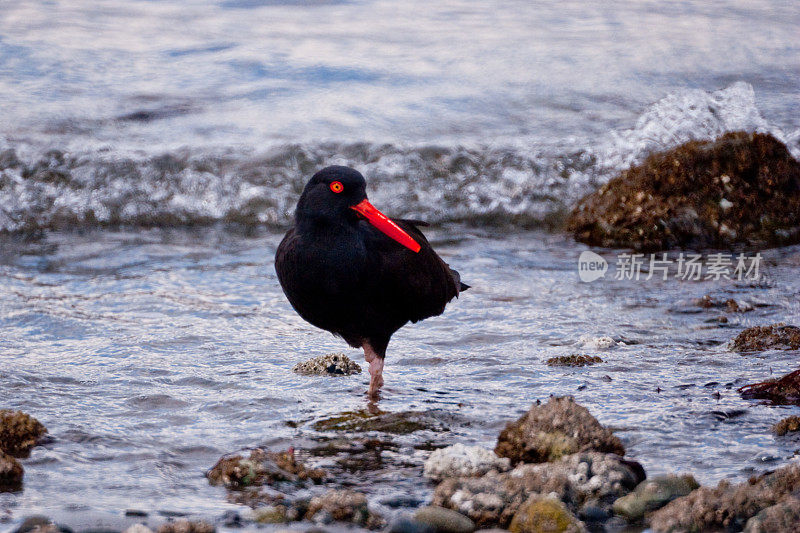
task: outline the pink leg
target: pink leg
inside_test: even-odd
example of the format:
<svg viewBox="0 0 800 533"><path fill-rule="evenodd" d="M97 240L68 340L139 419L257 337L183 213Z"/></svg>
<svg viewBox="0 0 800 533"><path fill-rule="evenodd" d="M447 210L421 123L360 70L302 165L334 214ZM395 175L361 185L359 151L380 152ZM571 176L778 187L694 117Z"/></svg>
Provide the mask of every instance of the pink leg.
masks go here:
<svg viewBox="0 0 800 533"><path fill-rule="evenodd" d="M369 372L371 376L369 390L369 395L375 397L378 393L380 388L384 382L382 375L382 372L384 364L384 358L378 356L372 347L368 343L364 343L363 346L366 361L369 365Z"/></svg>

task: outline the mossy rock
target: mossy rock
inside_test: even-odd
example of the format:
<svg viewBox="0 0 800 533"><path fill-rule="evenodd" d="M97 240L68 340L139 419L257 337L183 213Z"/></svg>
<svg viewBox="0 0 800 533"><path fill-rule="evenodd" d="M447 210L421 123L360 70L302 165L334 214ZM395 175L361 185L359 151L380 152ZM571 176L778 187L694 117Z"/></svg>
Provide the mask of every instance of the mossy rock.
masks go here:
<svg viewBox="0 0 800 533"><path fill-rule="evenodd" d="M679 247L706 248L722 248L742 244L749 246L784 245L800 242L800 163L793 158L785 145L771 135L738 131L727 133L713 141L691 141L667 151L652 154L640 165L630 168L581 200L568 217L567 227L579 241L596 246L633 248L639 250L660 250Z"/></svg>
<svg viewBox="0 0 800 533"><path fill-rule="evenodd" d="M779 436L783 436L789 433L792 433L800 431L800 416L792 415L782 420L773 426L773 432Z"/></svg>
<svg viewBox="0 0 800 533"><path fill-rule="evenodd" d="M585 407L578 405L572 397L550 398L547 404L534 404L528 412L519 419L508 424L500 433L494 452L501 457L508 457L512 464L548 462L576 452L597 451L624 456L625 450L623 444L609 429L602 426Z"/></svg>
<svg viewBox="0 0 800 533"><path fill-rule="evenodd" d="M549 366L579 367L591 365L604 362L599 356L594 356L579 354L574 354L567 356L561 356L549 358L545 363Z"/></svg>
<svg viewBox="0 0 800 533"><path fill-rule="evenodd" d="M297 459L293 450L282 452L271 452L260 448L251 451L249 457L245 458L241 455L224 456L205 474L211 485L223 485L230 489L240 489L252 486L273 485L285 483L301 486L307 482L320 483L326 476L326 472L321 469L310 469Z"/></svg>
<svg viewBox="0 0 800 533"><path fill-rule="evenodd" d="M782 323L772 324L773 325L751 327L744 330L733 340L732 346L735 351L741 352L762 351L771 349L792 350L796 350L800 349L800 328Z"/></svg>
<svg viewBox="0 0 800 533"><path fill-rule="evenodd" d="M293 372L303 375L315 375L344 376L362 373L362 368L343 353L333 353L320 356L298 364L293 367Z"/></svg>
<svg viewBox="0 0 800 533"><path fill-rule="evenodd" d="M27 414L20 411L16 411L0 409L0 450L10 455L17 457L26 457L29 453L31 449L39 443L47 432L47 429L38 420Z"/></svg>
<svg viewBox="0 0 800 533"><path fill-rule="evenodd" d="M510 533L581 533L586 531L584 526L566 507L560 500L546 496L534 495L524 503L514 516L509 527Z"/></svg>
<svg viewBox="0 0 800 533"><path fill-rule="evenodd" d="M409 434L421 430L444 431L448 429L444 423L427 412L410 411L391 413L376 411L359 410L342 413L336 416L315 422L312 426L316 431L339 431L360 433L369 432L378 432L394 434Z"/></svg>

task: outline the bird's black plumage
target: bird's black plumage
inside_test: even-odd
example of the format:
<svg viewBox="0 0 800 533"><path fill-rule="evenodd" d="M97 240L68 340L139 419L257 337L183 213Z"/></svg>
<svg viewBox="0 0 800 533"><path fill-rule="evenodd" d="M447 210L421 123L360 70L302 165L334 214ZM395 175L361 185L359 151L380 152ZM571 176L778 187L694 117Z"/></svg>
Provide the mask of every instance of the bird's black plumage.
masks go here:
<svg viewBox="0 0 800 533"><path fill-rule="evenodd" d="M468 287L460 281L458 273L451 269L434 251L418 227L426 224L418 221L395 219L395 223L419 244L419 251L415 252L392 239L359 215L352 207L366 199L365 182L360 173L348 167L332 166L317 172L307 184L299 200L293 228L289 230L276 251L275 266L280 283L294 309L311 324L340 336L353 347L363 347L369 361L370 350L382 360L392 334L405 324L441 314L447 303ZM336 181L342 185L342 192L333 192L330 185Z"/></svg>

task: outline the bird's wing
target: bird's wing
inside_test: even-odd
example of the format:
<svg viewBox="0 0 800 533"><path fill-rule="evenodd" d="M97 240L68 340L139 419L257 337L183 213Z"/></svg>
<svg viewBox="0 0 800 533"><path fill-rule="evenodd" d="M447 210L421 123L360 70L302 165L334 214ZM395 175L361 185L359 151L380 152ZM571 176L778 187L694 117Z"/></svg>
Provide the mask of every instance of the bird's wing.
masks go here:
<svg viewBox="0 0 800 533"><path fill-rule="evenodd" d="M423 234L416 226L415 222L395 218L396 223L421 245L420 251L415 253L370 227L365 241L370 265L367 274L373 293L378 297L372 304L382 312L400 316L406 321L416 322L425 318L441 314L449 301L458 295L460 284L449 267L434 251Z"/></svg>

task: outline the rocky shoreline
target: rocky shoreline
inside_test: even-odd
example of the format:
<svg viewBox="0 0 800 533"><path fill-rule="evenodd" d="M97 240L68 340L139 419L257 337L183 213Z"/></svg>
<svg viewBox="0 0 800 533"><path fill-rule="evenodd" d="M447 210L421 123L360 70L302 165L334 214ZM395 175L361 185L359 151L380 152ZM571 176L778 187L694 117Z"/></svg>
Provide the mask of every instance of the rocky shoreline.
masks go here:
<svg viewBox="0 0 800 533"><path fill-rule="evenodd" d="M129 533L210 533L218 529L265 527L319 533L350 528L386 531L390 533L470 533L481 530L507 530L513 533L639 531L648 528L655 532L723 530L752 532L792 532L800 521L800 463L793 462L737 485L722 481L715 487L701 486L689 472L648 477L641 464L627 456L623 441L571 397L551 397L545 402L536 401L526 413L500 431L494 449L449 442L449 425L458 421L444 412L413 411L389 413L373 408L319 420L310 425L316 431L344 437L327 437L315 448L275 451L259 448L224 456L205 474L210 484L224 488L228 500L248 510L203 520L180 517L165 519L143 513L128 513L129 527L107 529ZM434 491L429 501L401 502L396 511L385 515L374 505L365 476L376 469L393 470L401 465L383 457L396 446L391 437L411 434L423 430L444 438L430 444L424 464L412 467L406 473L428 479ZM33 417L18 411L0 410L0 485L4 491L22 491L24 470L19 460L47 438L47 429ZM747 353L769 349L793 349L797 328L776 324L746 329L730 342L730 349ZM741 387L743 398L755 397L753 390L768 391L767 397L775 403L798 403L799 396L785 378ZM334 360L327 355L302 367L305 374L340 376L343 368L352 368L352 362L338 354ZM13 529L14 533L71 532L72 528L35 515ZM792 416L774 425L777 438L800 431L798 417ZM580 363L592 356L577 356Z"/></svg>

